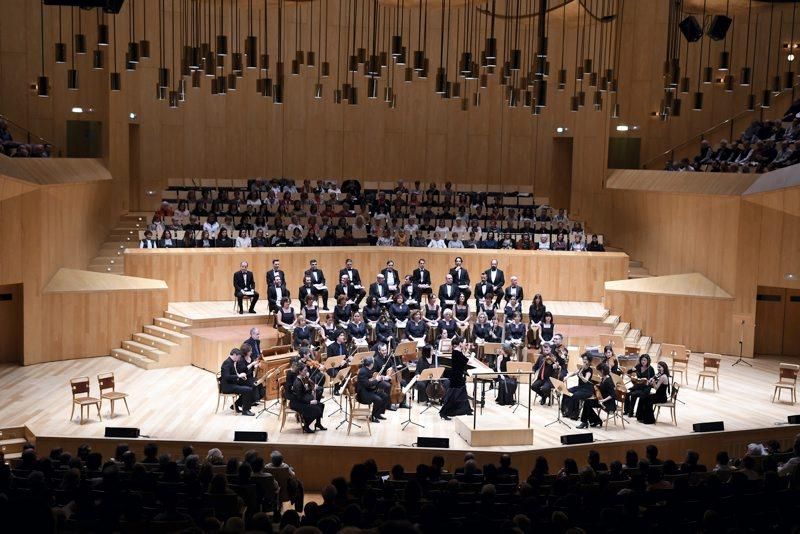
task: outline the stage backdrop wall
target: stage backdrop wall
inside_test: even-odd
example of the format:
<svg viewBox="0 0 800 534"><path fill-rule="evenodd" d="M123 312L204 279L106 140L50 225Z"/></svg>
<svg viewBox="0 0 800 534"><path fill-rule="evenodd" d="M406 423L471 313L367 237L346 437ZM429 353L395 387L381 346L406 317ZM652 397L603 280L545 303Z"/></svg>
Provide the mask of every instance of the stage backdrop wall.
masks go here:
<svg viewBox="0 0 800 534"><path fill-rule="evenodd" d="M173 249L151 250L127 249L125 257L125 275L163 280L167 282L170 301L215 301L233 299L232 276L242 260L247 260L257 277L257 288L265 298L265 274L274 258L279 259L288 279L287 283L293 298L312 257L316 259L324 273L332 297L339 273L347 258L352 258L364 285L374 282L376 274L392 259L401 276L412 272L420 258L425 258L435 286L442 283L456 256L462 256L473 286L480 278L479 273L488 268L492 258L497 258L508 283L512 275L518 276L528 301L537 291L546 300L602 301L605 281L627 278L628 256L623 253L588 253L527 251L441 250L410 248L352 247L346 248L222 249Z"/></svg>

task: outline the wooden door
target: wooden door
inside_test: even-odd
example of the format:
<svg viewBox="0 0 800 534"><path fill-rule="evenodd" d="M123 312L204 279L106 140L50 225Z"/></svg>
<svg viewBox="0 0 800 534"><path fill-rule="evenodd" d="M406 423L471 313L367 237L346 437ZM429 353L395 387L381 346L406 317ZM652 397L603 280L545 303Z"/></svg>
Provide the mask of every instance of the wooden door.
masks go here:
<svg viewBox="0 0 800 534"><path fill-rule="evenodd" d="M779 355L783 353L784 314L786 290L781 288L759 286L757 292L757 300L755 326L755 337L754 352L758 355Z"/></svg>
<svg viewBox="0 0 800 534"><path fill-rule="evenodd" d="M0 362L21 364L23 360L23 330L22 284L0 285Z"/></svg>
<svg viewBox="0 0 800 534"><path fill-rule="evenodd" d="M785 289L785 297L783 331L782 354L786 356L800 356L800 290L796 289Z"/></svg>

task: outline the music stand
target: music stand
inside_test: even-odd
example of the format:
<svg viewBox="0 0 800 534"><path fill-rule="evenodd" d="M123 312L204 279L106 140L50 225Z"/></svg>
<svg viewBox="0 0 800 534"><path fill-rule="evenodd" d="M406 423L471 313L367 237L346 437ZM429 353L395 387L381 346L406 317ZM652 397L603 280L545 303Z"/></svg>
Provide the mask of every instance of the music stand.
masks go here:
<svg viewBox="0 0 800 534"><path fill-rule="evenodd" d="M417 342L413 341L405 341L398 343L394 351L394 356L401 356L401 361L406 362L410 359L415 359L417 354Z"/></svg>
<svg viewBox="0 0 800 534"><path fill-rule="evenodd" d="M412 377L412 379L402 391L405 397L408 410L408 418L400 423L403 425L401 430L405 430L408 425L412 424L417 426L421 428L425 428L424 426L416 422L412 421L411 415L412 411L412 406L409 398L409 394L412 389L416 383L419 379L419 375Z"/></svg>
<svg viewBox="0 0 800 534"><path fill-rule="evenodd" d="M337 431L344 423L345 425L348 421L348 403L344 403L342 406L343 416L344 414L343 420L336 426ZM353 375L351 373L345 380L340 391L345 391L348 386L349 382L353 379ZM351 424L357 428L361 428L359 424L353 423Z"/></svg>
<svg viewBox="0 0 800 534"><path fill-rule="evenodd" d="M422 382L425 381L438 381L442 379L445 369L442 367L436 367L434 368L429 368L425 369L416 377L418 381ZM428 410L434 406L429 399L428 405L420 414L424 414Z"/></svg>
<svg viewBox="0 0 800 534"><path fill-rule="evenodd" d="M561 401L562 395L572 396L573 395L567 388L565 382L550 376L550 380L554 388L558 394L557 397L557 418L553 421L545 425L545 428L551 425L558 423L562 424L568 428L571 428L571 426L561 419Z"/></svg>
<svg viewBox="0 0 800 534"><path fill-rule="evenodd" d="M329 357L325 360L325 364L328 369L334 369L340 367L343 363L346 356L333 356ZM328 415L329 417L342 410L342 406L340 402L336 399L336 395L333 394L334 387L333 380L337 377L338 373L330 380L329 385L331 394L329 398L324 401L331 400L339 407Z"/></svg>

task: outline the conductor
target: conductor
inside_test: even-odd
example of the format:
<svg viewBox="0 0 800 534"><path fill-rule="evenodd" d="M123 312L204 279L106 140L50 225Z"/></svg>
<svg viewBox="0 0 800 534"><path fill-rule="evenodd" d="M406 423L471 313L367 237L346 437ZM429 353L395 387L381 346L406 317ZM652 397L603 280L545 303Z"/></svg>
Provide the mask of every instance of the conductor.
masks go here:
<svg viewBox="0 0 800 534"><path fill-rule="evenodd" d="M363 359L362 366L358 373L356 387L358 401L364 404L372 404L372 413L370 419L371 422L376 423L386 419L383 415L387 407L389 399L386 393L380 388L381 382L389 380L389 377L376 375L373 371L374 363L374 359L369 356Z"/></svg>
<svg viewBox="0 0 800 534"><path fill-rule="evenodd" d="M252 416L255 414L249 410L253 402L253 387L246 384L247 375L243 372L239 373L236 369L236 365L242 357L241 351L237 348L233 348L229 354L229 357L221 364L221 375L220 388L222 393L235 394L239 395L234 405L235 410L246 416Z"/></svg>
<svg viewBox="0 0 800 534"><path fill-rule="evenodd" d="M250 296L250 302L249 313L256 313L255 306L259 298L259 294L255 290L255 280L252 272L248 270L248 262L244 261L240 263L240 270L233 274L233 284L238 305L238 313L243 315L243 296Z"/></svg>

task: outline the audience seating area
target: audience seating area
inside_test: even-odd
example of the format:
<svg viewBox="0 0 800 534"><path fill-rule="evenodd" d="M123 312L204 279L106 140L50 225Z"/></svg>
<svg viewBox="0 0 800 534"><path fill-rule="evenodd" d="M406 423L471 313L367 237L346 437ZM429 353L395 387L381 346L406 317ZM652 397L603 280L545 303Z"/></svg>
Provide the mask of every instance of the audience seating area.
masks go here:
<svg viewBox="0 0 800 534"><path fill-rule="evenodd" d="M15 140L8 128L6 121L0 117L0 155L5 155L11 157L50 157L51 148L48 144L24 143Z"/></svg>
<svg viewBox="0 0 800 534"><path fill-rule="evenodd" d="M483 186L446 183L441 189L435 183L425 187L418 181L408 185L403 182L364 182L345 180L340 186L334 181L305 181L299 187L293 180L171 180L168 190L163 192L163 202L139 236L142 248L328 246L366 245L497 249L604 251L602 235L594 239L586 231L584 222L571 219L565 210L548 207L546 198L536 198L531 188L500 186L487 192Z"/></svg>
<svg viewBox="0 0 800 534"><path fill-rule="evenodd" d="M760 173L800 163L800 118L793 117L790 122L784 123L780 120L770 121L755 120L739 137L731 142L725 139L721 140L715 147L707 140L702 141L698 155L691 159L685 158L677 162L669 161L664 170L684 172L700 171L734 173L738 172L749 173Z"/></svg>
<svg viewBox="0 0 800 534"><path fill-rule="evenodd" d="M790 451L781 451L779 443L750 444L739 459L721 451L714 460L688 450L684 459L661 459L655 445L649 445L643 458L630 449L624 458L603 458L594 450L586 458L566 459L561 467L549 465L546 457L538 457L530 473L519 473L510 455L501 455L495 463L479 465L470 452L465 455L463 465L446 466L443 457L433 455L431 463L414 466L395 465L384 471L371 459L356 465L322 489L321 498L305 504L301 473L296 474L276 450L267 461L255 450L247 451L244 458L224 458L220 449L210 449L204 460L188 445L179 459L159 452L155 444L146 445L140 458L124 444L118 445L113 458L104 458L85 444L75 454L55 448L46 457L27 443L20 458L0 463L0 511L9 532L225 532L321 532L325 534L371 528L373 532L441 533L445 527L470 532L560 533L673 532L790 532L797 528L800 505L800 435ZM290 510L281 505L288 501L294 505Z"/></svg>

